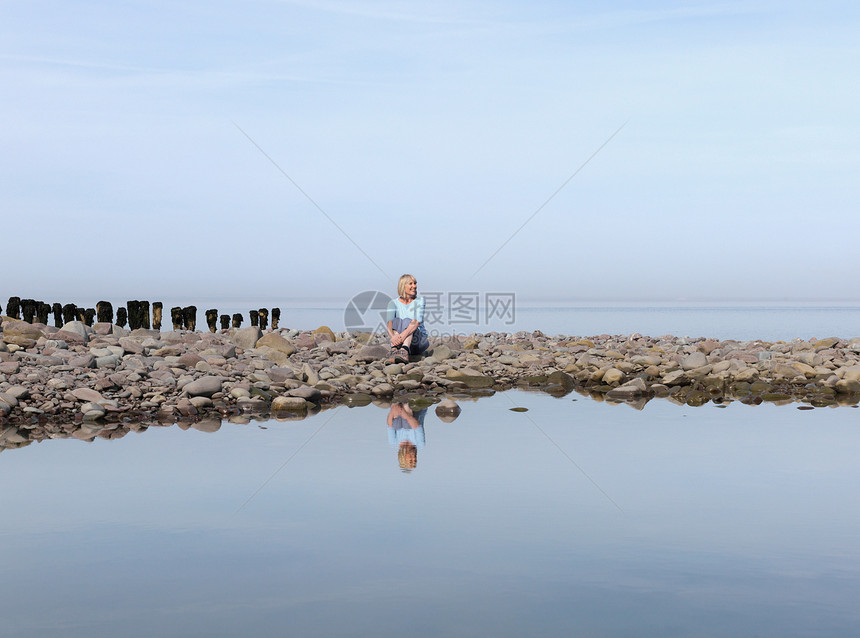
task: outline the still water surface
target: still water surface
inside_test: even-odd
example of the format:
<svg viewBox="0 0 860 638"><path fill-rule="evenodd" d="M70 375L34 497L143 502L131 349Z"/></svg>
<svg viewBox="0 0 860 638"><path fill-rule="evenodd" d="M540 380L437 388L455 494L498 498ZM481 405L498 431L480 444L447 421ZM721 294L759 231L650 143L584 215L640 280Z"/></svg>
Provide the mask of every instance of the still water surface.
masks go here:
<svg viewBox="0 0 860 638"><path fill-rule="evenodd" d="M654 400L641 412L572 395L558 399L541 394L512 391L466 403L458 420L444 424L428 409L414 471L402 472L386 423L388 408L333 409L299 422L226 423L215 433L156 427L112 441L53 440L0 454L3 560L0 584L0 636L691 636L854 636L860 629L860 463L860 411L851 408L799 410L792 406L687 407Z"/></svg>

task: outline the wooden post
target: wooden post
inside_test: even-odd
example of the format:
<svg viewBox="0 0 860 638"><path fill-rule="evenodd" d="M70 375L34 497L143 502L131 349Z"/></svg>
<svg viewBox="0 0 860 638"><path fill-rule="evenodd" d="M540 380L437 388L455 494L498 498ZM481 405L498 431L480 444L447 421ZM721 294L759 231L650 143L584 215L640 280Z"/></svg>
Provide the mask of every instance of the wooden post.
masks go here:
<svg viewBox="0 0 860 638"><path fill-rule="evenodd" d="M99 323L113 323L113 312L112 303L105 301L99 301L96 305L96 314Z"/></svg>
<svg viewBox="0 0 860 638"><path fill-rule="evenodd" d="M96 312L94 308L89 308L84 311L84 321L87 326L92 326L94 321Z"/></svg>
<svg viewBox="0 0 860 638"><path fill-rule="evenodd" d="M235 313L232 317L232 324L233 328L240 328L243 321L243 317L241 313Z"/></svg>
<svg viewBox="0 0 860 638"><path fill-rule="evenodd" d="M140 302L137 300L128 300L126 306L127 306L128 314L129 329L133 331L141 327L140 316Z"/></svg>
<svg viewBox="0 0 860 638"><path fill-rule="evenodd" d="M250 310L249 313L250 322L252 327L257 327L259 323L259 319L258 312L255 310Z"/></svg>
<svg viewBox="0 0 860 638"><path fill-rule="evenodd" d="M128 318L127 313L127 309L124 307L118 307L116 315L116 321L118 326L122 328L127 324L127 320Z"/></svg>
<svg viewBox="0 0 860 638"><path fill-rule="evenodd" d="M32 324L34 317L36 313L36 301L32 299L22 299L20 303L21 309L21 313L23 321Z"/></svg>
<svg viewBox="0 0 860 638"><path fill-rule="evenodd" d="M180 331L183 327L183 315L181 307L172 307L171 310L171 318L173 326L173 331Z"/></svg>
<svg viewBox="0 0 860 638"><path fill-rule="evenodd" d="M72 322L77 320L77 308L75 304L67 304L62 307L62 315L64 324Z"/></svg>
<svg viewBox="0 0 860 638"><path fill-rule="evenodd" d="M153 324L153 329L160 331L162 324L162 318L163 306L162 302L153 302L152 306Z"/></svg>
<svg viewBox="0 0 860 638"><path fill-rule="evenodd" d="M54 303L52 306L52 310L54 317L54 327L61 328L63 324L63 314L62 305L58 303Z"/></svg>
<svg viewBox="0 0 860 638"><path fill-rule="evenodd" d="M37 309L36 313L39 324L40 323L47 325L48 319L48 315L51 311L51 306L45 302L39 301L37 304Z"/></svg>
<svg viewBox="0 0 860 638"><path fill-rule="evenodd" d="M262 330L266 330L268 325L268 310L264 308L260 308L258 311L260 328Z"/></svg>
<svg viewBox="0 0 860 638"><path fill-rule="evenodd" d="M8 299L6 311L7 316L13 319L20 320L20 307L21 301L20 297L14 296Z"/></svg>
<svg viewBox="0 0 860 638"><path fill-rule="evenodd" d="M230 325L230 316L226 314L220 315L220 320L221 330L225 331L229 329Z"/></svg>
<svg viewBox="0 0 860 638"><path fill-rule="evenodd" d="M279 328L280 312L280 308L274 307L276 308L272 308L271 315L272 313L272 330L276 330Z"/></svg>
<svg viewBox="0 0 860 638"><path fill-rule="evenodd" d="M145 329L149 330L151 325L150 320L150 302L145 300L140 302L141 322L141 326Z"/></svg>
<svg viewBox="0 0 860 638"><path fill-rule="evenodd" d="M217 327L218 313L217 309L210 309L205 311L206 320L209 328L210 332L214 333L217 331Z"/></svg>
<svg viewBox="0 0 860 638"><path fill-rule="evenodd" d="M188 330L195 331L196 329L196 316L197 310L196 306L191 305L186 307L182 310L185 328Z"/></svg>

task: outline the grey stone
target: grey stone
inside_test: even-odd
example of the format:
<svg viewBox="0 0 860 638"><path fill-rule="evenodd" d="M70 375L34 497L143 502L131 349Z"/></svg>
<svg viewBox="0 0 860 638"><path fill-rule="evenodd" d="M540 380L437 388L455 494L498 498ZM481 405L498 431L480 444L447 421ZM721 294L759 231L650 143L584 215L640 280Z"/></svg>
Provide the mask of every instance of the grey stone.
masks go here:
<svg viewBox="0 0 860 638"><path fill-rule="evenodd" d="M82 322L80 321L73 321L63 325L60 331L74 333L86 340L92 333L91 329Z"/></svg>
<svg viewBox="0 0 860 638"><path fill-rule="evenodd" d="M380 345L372 345L364 346L356 353L355 358L358 361L367 363L381 360L387 357L390 349L388 346L378 344Z"/></svg>
<svg viewBox="0 0 860 638"><path fill-rule="evenodd" d="M203 396L210 397L214 394L222 391L222 381L221 377L211 376L205 376L184 386L183 391L190 396Z"/></svg>
<svg viewBox="0 0 860 638"><path fill-rule="evenodd" d="M235 329L231 332L231 342L237 347L247 350L253 349L262 336L262 331L258 328L260 327L250 326L245 328Z"/></svg>
<svg viewBox="0 0 860 638"><path fill-rule="evenodd" d="M319 402L321 395L321 391L308 385L304 385L286 392L286 396L299 397L314 403Z"/></svg>
<svg viewBox="0 0 860 638"><path fill-rule="evenodd" d="M681 367L685 370L692 370L706 366L708 362L705 354L701 352L695 352L690 354L682 360Z"/></svg>

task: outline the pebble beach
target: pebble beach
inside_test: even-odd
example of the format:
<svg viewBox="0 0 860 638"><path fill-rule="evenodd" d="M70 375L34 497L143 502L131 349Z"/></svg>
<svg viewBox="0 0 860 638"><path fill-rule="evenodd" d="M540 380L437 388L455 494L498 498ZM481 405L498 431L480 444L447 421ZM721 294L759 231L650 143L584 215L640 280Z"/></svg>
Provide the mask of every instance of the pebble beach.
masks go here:
<svg viewBox="0 0 860 638"><path fill-rule="evenodd" d="M286 328L263 330L256 326L215 331L128 329L109 323L68 322L60 328L3 317L0 326L0 450L53 438L115 438L156 424L216 430L223 420L246 423L253 419L299 419L328 408L405 401L425 407L435 404L438 415L453 419L460 410L455 401L520 386L562 397L572 392L640 409L655 397L690 406L724 405L730 402L795 404L802 408L857 405L860 400L860 338L768 342L643 335L552 336L534 332L472 334L436 339L426 354L407 363L387 364L388 347L369 333L335 332L324 326L310 332Z"/></svg>

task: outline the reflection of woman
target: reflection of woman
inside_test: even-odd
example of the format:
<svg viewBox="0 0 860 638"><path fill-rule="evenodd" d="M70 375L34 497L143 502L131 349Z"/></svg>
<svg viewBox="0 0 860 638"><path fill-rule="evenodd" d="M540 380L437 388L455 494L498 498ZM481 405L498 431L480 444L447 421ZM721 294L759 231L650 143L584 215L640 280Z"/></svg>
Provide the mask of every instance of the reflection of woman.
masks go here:
<svg viewBox="0 0 860 638"><path fill-rule="evenodd" d="M389 302L387 309L387 329L390 339L391 351L388 361L392 363L397 362L406 363L410 354L417 355L425 351L429 345L429 340L423 323L425 302L423 298L417 298L417 280L411 274L405 274L400 277L398 284L398 298Z"/></svg>
<svg viewBox="0 0 860 638"><path fill-rule="evenodd" d="M414 413L407 404L400 404L396 403L391 406L387 419L389 443L398 447L398 459L400 467L405 472L409 472L417 466L417 449L425 445L425 437L423 425L426 408Z"/></svg>

